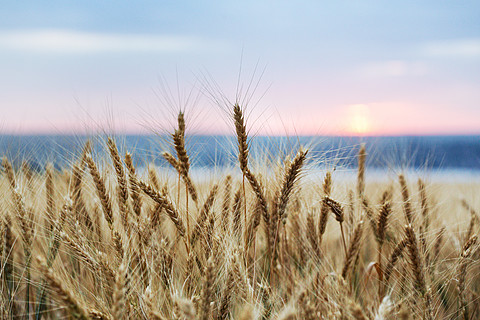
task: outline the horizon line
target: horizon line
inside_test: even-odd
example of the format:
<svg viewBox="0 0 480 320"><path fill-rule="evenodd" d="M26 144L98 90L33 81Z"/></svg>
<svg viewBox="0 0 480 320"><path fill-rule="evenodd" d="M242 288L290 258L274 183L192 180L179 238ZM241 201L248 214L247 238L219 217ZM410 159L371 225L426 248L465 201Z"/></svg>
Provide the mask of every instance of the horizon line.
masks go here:
<svg viewBox="0 0 480 320"><path fill-rule="evenodd" d="M354 134L350 133L340 134L333 134L329 133L323 134L257 134L249 136L250 138L265 137L296 137L300 138L305 137L326 137L359 138L397 137L426 137L459 136L471 137L480 136L480 131L476 132L468 132L444 133L440 132L436 133L388 133L384 134L380 133L376 134ZM88 137L103 136L167 136L171 133L165 132L161 133L161 134L153 132L97 132L93 133L83 132L63 132L59 133L49 132L24 132L20 133L4 132L0 132L0 137L4 137L8 136L13 137L19 137L66 136ZM188 136L192 136L205 137L209 136L222 137L235 137L235 134L229 133L205 133L197 132L195 133L185 134Z"/></svg>

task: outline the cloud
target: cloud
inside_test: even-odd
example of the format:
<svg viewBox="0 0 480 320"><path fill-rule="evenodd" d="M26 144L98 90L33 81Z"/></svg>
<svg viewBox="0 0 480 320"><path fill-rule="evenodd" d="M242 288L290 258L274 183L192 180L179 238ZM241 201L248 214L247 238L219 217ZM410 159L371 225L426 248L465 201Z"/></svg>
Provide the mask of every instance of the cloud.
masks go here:
<svg viewBox="0 0 480 320"><path fill-rule="evenodd" d="M411 76L419 76L424 75L428 72L427 67L424 62L416 61L392 60L386 61L375 61L364 64L360 66L359 70L360 74L373 77L388 77Z"/></svg>
<svg viewBox="0 0 480 320"><path fill-rule="evenodd" d="M480 38L472 38L470 39L458 39L439 41L425 43L420 49L421 53L427 56L436 57L468 58L480 58Z"/></svg>
<svg viewBox="0 0 480 320"><path fill-rule="evenodd" d="M91 33L67 30L51 29L41 30L0 31L0 48L21 51L28 51L52 53L90 53L113 52L185 52L215 47L215 43L208 43L204 40L196 37L169 35L135 34L123 34Z"/></svg>

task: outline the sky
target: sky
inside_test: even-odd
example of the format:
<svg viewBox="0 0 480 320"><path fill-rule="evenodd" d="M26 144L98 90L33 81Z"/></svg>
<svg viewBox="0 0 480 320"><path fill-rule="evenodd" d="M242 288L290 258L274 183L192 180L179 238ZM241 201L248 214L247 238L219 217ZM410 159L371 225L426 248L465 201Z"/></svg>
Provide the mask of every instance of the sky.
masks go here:
<svg viewBox="0 0 480 320"><path fill-rule="evenodd" d="M4 1L0 16L0 134L55 134L112 131L119 133L142 133L171 131L179 109L186 111L188 130L193 134L229 134L233 132L230 114L233 103L238 102L244 107L248 126L253 135L397 135L480 134L480 2L476 1L239 1L106 1Z"/></svg>

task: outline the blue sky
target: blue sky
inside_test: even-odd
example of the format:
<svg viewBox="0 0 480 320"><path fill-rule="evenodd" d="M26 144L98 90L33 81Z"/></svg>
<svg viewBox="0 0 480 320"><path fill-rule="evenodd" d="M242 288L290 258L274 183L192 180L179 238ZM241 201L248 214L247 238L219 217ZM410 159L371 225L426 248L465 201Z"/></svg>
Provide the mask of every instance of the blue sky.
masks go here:
<svg viewBox="0 0 480 320"><path fill-rule="evenodd" d="M108 127L123 132L143 132L162 128L168 130L178 106L187 104L187 114L193 132L216 133L230 132L224 105L218 106L208 98L224 95L231 101L235 100L241 64L240 82L246 87L252 78L259 85L247 107L251 125L261 134L447 134L480 133L480 3L473 1L389 1L241 1L24 1L4 3L0 12L0 108L5 116L0 121L0 133L56 133L91 130ZM199 99L186 99L192 90L195 97ZM243 89L240 96L248 97ZM212 89L214 81L219 87Z"/></svg>

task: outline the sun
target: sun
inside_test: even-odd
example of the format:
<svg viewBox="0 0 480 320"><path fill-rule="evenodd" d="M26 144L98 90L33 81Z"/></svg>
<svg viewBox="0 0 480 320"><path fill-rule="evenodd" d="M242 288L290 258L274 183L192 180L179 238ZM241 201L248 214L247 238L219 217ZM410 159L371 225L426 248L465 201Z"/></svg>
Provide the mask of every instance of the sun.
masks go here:
<svg viewBox="0 0 480 320"><path fill-rule="evenodd" d="M356 104L348 106L348 131L353 134L364 135L370 132L371 130L370 111L368 105L362 104Z"/></svg>

